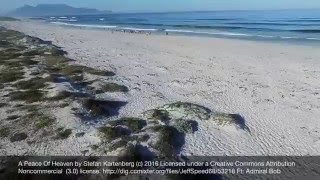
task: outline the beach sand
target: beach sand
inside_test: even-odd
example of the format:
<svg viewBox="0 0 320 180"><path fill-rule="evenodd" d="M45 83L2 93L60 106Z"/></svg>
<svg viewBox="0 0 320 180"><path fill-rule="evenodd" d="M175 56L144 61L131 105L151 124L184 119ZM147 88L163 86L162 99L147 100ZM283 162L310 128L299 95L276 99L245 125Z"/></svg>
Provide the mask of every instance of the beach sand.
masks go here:
<svg viewBox="0 0 320 180"><path fill-rule="evenodd" d="M2 22L4 27L22 32L28 35L50 41L68 52L68 57L76 60L74 63L103 70L113 70L118 76L117 82L128 87L130 91L126 95L120 94L112 95L129 103L120 110L120 116L137 116L147 110L178 101L188 102L198 104L217 111L241 115L251 132L245 132L230 128L219 129L207 122L199 123L198 130L193 134L187 134L181 153L187 155L320 155L320 52L318 47L248 41L240 40L200 37L153 35L115 32L91 29L65 27L33 21L25 20L18 22ZM82 141L70 142L71 150L75 153L74 148L81 146ZM66 150L67 155L70 150Z"/></svg>

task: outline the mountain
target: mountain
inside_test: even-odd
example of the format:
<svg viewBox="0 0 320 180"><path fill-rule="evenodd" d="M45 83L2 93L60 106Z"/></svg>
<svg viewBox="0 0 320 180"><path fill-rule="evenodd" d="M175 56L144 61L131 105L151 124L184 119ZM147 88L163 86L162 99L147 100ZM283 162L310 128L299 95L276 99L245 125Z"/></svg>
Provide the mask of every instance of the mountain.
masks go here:
<svg viewBox="0 0 320 180"><path fill-rule="evenodd" d="M76 8L63 4L40 4L36 6L24 5L24 6L13 11L7 14L11 16L24 17L47 16L62 15L83 15L104 14L112 12L110 11L101 11L96 9L88 8Z"/></svg>

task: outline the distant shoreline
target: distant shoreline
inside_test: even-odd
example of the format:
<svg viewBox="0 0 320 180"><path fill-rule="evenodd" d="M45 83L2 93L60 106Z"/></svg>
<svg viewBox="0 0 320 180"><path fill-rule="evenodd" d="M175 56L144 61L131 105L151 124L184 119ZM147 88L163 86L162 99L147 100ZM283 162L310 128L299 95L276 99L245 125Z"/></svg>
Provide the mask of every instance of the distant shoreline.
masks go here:
<svg viewBox="0 0 320 180"><path fill-rule="evenodd" d="M149 29L133 28L118 28L114 26L110 26L106 25L107 26L94 25L72 24L64 24L63 22L55 23L50 23L41 21L44 23L67 28L95 30L100 30L114 32L133 33L137 34L156 35L182 36L199 37L213 38L226 39L234 40L249 41L258 42L269 43L273 43L285 45L293 45L314 46L320 46L320 43L319 44L320 40L316 39L312 42L308 42L308 43L296 41L297 42L291 42L278 40L270 39L255 39L249 38L231 37L223 36L224 34L223 32L222 34L218 33L210 35L202 34L204 35L198 34L200 33L191 34L187 32L180 32L160 30L152 29L152 31L147 30ZM285 37L282 39L290 39L290 37ZM232 35L232 33L228 35ZM263 37L263 35L260 36ZM40 20L35 20L38 21ZM314 39L309 39L312 40Z"/></svg>
<svg viewBox="0 0 320 180"><path fill-rule="evenodd" d="M172 12L138 13L115 13L84 15L64 15L52 15L33 17L29 19L42 21L68 27L76 27L90 29L97 29L128 32L132 33L189 36L208 37L247 40L259 42L273 42L281 44L290 44L314 46L319 47L320 43L320 12L313 9L302 9L298 10L283 10L280 14L274 13L275 10L266 10L260 11L256 10L236 11L204 11Z"/></svg>
<svg viewBox="0 0 320 180"><path fill-rule="evenodd" d="M285 44L291 44L319 46L320 38L320 14L302 10L297 12L293 11L281 13L284 15L275 15L270 11L249 11L241 12L237 11L228 13L226 12L195 12L185 13L181 12L177 13L138 13L134 14L120 13L121 14L114 13L106 15L70 16L48 16L36 18L45 22L56 24L62 26L78 27L92 29L99 29L115 31L127 31L133 33L140 33L172 35L178 35L234 39L249 40L265 42L273 42ZM298 14L299 18L294 15Z"/></svg>

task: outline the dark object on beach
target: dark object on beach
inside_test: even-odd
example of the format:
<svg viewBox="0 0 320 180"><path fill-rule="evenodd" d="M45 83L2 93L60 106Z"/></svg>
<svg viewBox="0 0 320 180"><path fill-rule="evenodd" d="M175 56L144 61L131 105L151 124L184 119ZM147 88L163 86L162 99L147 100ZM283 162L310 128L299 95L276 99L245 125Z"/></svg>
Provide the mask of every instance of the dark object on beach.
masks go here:
<svg viewBox="0 0 320 180"><path fill-rule="evenodd" d="M109 84L105 84L100 88L96 89L95 93L99 93L97 94L108 92L127 92L129 91L128 87L124 86L125 85L121 85L114 83L107 83Z"/></svg>
<svg viewBox="0 0 320 180"><path fill-rule="evenodd" d="M87 110L91 117L95 117L103 115L110 116L118 115L118 112L120 108L126 104L126 102L118 101L97 100L95 100L97 99L85 99L81 102L83 107Z"/></svg>
<svg viewBox="0 0 320 180"><path fill-rule="evenodd" d="M85 134L85 132L78 132L80 133L76 133L75 136L78 137L83 137Z"/></svg>
<svg viewBox="0 0 320 180"><path fill-rule="evenodd" d="M114 140L121 137L126 137L127 139L130 134L130 131L129 130L124 128L120 126L116 127L104 126L99 128L99 132L102 133L103 138L107 139L108 140Z"/></svg>
<svg viewBox="0 0 320 180"><path fill-rule="evenodd" d="M139 118L128 117L124 117L114 121L108 121L106 124L116 127L117 126L124 126L128 128L131 132L135 132L136 133L138 132L147 125L145 120L143 120Z"/></svg>
<svg viewBox="0 0 320 180"><path fill-rule="evenodd" d="M168 32L166 32L166 35L168 35Z"/></svg>
<svg viewBox="0 0 320 180"><path fill-rule="evenodd" d="M10 139L11 142L20 141L21 141L27 138L28 137L26 133L16 133L18 134L14 134Z"/></svg>
<svg viewBox="0 0 320 180"><path fill-rule="evenodd" d="M170 126L157 126L153 127L153 129L154 131L159 133L159 138L157 142L151 145L154 149L158 150L160 154L160 156L169 157L173 157L180 152L181 148L185 143L185 134L181 132L174 127Z"/></svg>
<svg viewBox="0 0 320 180"><path fill-rule="evenodd" d="M59 128L56 138L59 139L66 139L72 134L72 130L70 129L60 130Z"/></svg>

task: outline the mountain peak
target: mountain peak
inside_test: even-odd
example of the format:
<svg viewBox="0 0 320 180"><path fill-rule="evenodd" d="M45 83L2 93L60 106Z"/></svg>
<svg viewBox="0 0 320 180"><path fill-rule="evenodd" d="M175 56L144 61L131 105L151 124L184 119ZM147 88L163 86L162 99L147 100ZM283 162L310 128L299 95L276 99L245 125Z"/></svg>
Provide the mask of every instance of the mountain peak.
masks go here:
<svg viewBox="0 0 320 180"><path fill-rule="evenodd" d="M64 4L39 4L35 7L70 7L73 8L71 6Z"/></svg>
<svg viewBox="0 0 320 180"><path fill-rule="evenodd" d="M10 13L8 14L11 16L26 17L45 16L66 15L84 15L103 14L110 13L110 11L100 11L96 9L88 8L77 8L64 4L39 4L36 6L24 5L23 7L19 8L18 8Z"/></svg>

